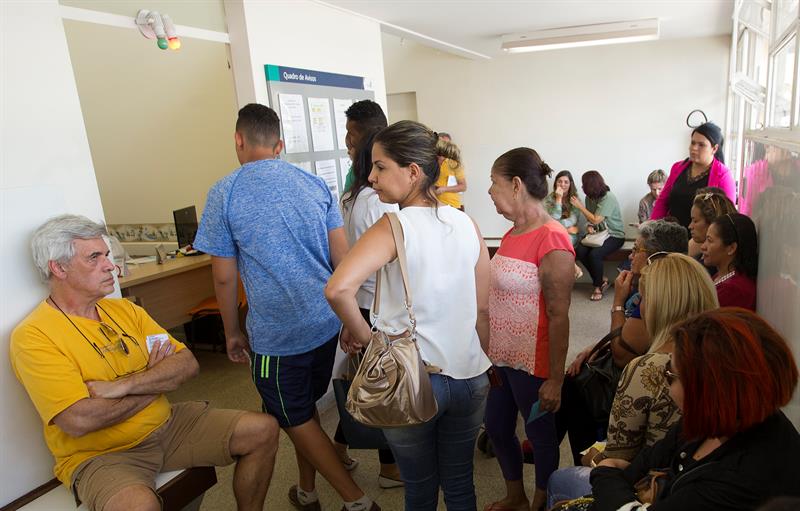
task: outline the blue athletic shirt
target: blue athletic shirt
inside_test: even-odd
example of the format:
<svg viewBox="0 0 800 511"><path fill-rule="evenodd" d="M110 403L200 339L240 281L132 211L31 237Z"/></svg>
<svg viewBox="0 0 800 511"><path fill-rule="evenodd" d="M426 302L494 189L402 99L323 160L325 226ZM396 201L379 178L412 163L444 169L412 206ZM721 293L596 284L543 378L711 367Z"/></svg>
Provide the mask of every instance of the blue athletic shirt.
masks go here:
<svg viewBox="0 0 800 511"><path fill-rule="evenodd" d="M262 160L248 163L219 181L210 189L199 229L193 244L194 248L218 257L235 257L248 300L247 329L253 351L263 355L287 356L311 351L332 338L341 325L324 297L323 289L332 273L328 232L343 225L341 214L330 190L322 179L281 160Z"/></svg>

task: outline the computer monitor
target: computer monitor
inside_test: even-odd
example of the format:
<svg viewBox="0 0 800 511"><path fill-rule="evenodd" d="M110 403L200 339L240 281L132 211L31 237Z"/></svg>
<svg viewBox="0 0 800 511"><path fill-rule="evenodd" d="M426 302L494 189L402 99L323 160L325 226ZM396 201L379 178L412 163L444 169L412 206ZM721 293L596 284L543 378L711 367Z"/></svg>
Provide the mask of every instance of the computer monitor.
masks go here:
<svg viewBox="0 0 800 511"><path fill-rule="evenodd" d="M195 205L172 211L175 223L178 247L182 248L193 243L198 227L196 211Z"/></svg>

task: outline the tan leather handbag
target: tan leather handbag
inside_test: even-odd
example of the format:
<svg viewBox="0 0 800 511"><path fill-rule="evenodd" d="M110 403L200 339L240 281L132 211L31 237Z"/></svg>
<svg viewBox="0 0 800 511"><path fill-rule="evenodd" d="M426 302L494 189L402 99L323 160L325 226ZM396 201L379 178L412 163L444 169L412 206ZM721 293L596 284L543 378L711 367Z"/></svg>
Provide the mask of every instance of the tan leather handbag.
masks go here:
<svg viewBox="0 0 800 511"><path fill-rule="evenodd" d="M424 365L416 340L416 322L412 306L412 297L407 274L407 265L402 227L395 213L386 213L392 230L404 287L406 308L408 312L410 328L399 335L389 335L375 327L379 311L382 268L377 271L373 307L373 325L371 338L361 363L353 379L347 398L346 409L358 421L366 425L376 427L399 427L423 423L434 417L438 410L431 386L429 372L438 372L436 368Z"/></svg>

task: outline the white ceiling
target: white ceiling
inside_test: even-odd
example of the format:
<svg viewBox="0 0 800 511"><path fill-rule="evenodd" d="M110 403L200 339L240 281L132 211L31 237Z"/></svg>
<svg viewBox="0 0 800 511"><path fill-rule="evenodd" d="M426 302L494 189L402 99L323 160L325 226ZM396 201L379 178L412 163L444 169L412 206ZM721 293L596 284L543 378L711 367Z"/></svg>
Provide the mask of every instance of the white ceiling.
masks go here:
<svg viewBox="0 0 800 511"><path fill-rule="evenodd" d="M661 23L661 39L714 36L731 33L733 0L515 0L324 0L327 4L344 9L489 57L501 57L500 41L501 35L550 28L652 18L658 18ZM390 26L384 26L384 31L426 43L425 38L403 33ZM446 46L427 41L429 45L447 50ZM454 53L470 56L464 52L451 49Z"/></svg>

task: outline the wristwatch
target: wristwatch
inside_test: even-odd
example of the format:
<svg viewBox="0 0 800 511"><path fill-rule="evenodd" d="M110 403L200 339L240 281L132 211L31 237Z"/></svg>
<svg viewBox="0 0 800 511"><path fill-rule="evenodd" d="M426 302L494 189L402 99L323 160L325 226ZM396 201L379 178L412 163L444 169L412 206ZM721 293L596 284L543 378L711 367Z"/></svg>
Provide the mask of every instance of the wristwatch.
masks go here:
<svg viewBox="0 0 800 511"><path fill-rule="evenodd" d="M618 312L624 312L625 308L624 307L619 305L612 306L611 313Z"/></svg>

